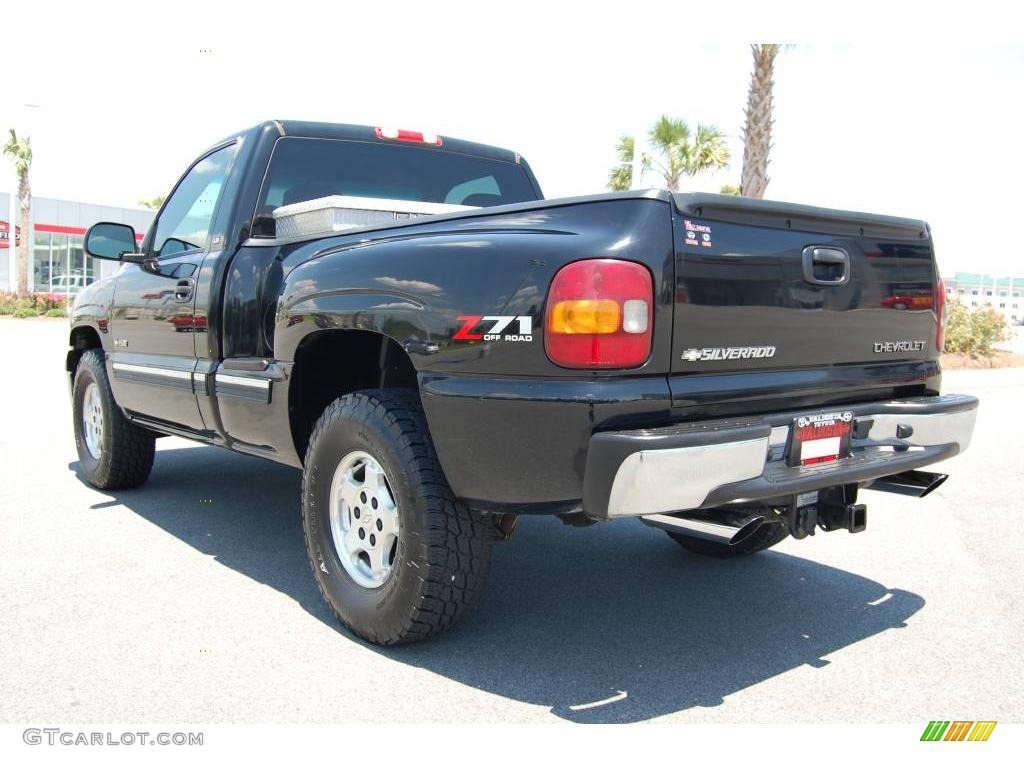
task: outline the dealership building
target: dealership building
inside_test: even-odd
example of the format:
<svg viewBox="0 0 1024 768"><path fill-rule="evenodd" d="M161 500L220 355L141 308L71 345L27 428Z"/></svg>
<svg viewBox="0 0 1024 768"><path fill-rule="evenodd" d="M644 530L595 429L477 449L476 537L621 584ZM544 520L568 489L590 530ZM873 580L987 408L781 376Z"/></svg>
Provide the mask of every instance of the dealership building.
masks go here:
<svg viewBox="0 0 1024 768"><path fill-rule="evenodd" d="M947 295L950 299L956 299L971 309L989 307L1004 315L1008 323L1017 324L1024 323L1024 278L998 277L989 275L961 272L957 272L955 276L944 278Z"/></svg>
<svg viewBox="0 0 1024 768"><path fill-rule="evenodd" d="M149 210L113 207L103 205L38 197L33 197L28 239L29 245L29 289L38 292L61 293L74 293L82 287L113 272L118 266L117 262L94 259L85 254L83 246L84 236L88 227L99 221L110 221L128 224L134 228L140 240L152 222L156 212ZM14 240L8 237L9 195L0 192L0 273L0 290L15 290L17 281L11 279L8 245ZM26 233L16 229L19 244Z"/></svg>

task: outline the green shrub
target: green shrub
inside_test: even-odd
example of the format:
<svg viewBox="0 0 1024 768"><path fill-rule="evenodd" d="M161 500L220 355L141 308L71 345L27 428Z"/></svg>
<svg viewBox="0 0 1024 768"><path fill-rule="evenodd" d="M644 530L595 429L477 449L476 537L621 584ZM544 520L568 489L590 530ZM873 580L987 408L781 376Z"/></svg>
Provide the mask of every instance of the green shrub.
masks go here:
<svg viewBox="0 0 1024 768"><path fill-rule="evenodd" d="M14 293L6 292L0 292L0 315L13 315L19 318L23 318L39 316L68 317L69 303L68 296L61 294L31 293L19 299Z"/></svg>
<svg viewBox="0 0 1024 768"><path fill-rule="evenodd" d="M52 309L59 309L66 310L68 306L68 296L56 293L33 293L28 297L32 304L42 315Z"/></svg>
<svg viewBox="0 0 1024 768"><path fill-rule="evenodd" d="M945 338L944 352L966 354L974 356L992 356L995 344L1008 338L1008 329L1004 316L993 308L987 307L971 311L960 301L949 302Z"/></svg>

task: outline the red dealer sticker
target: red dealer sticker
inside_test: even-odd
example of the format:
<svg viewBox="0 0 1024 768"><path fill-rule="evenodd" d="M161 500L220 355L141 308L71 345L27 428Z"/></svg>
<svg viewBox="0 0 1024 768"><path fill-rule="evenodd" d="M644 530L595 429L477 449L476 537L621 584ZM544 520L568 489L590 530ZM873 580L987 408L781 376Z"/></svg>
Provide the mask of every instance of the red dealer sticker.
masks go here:
<svg viewBox="0 0 1024 768"><path fill-rule="evenodd" d="M0 221L0 249L7 249L9 246L9 224L5 221ZM15 226L15 240L16 246L21 244L21 226Z"/></svg>
<svg viewBox="0 0 1024 768"><path fill-rule="evenodd" d="M791 430L787 450L787 463L791 466L816 464L835 460L849 455L852 432L853 414L848 411L841 411L801 416L794 420Z"/></svg>
<svg viewBox="0 0 1024 768"><path fill-rule="evenodd" d="M685 236L685 244L691 246L712 247L712 231L710 225L696 223L689 220L684 220Z"/></svg>

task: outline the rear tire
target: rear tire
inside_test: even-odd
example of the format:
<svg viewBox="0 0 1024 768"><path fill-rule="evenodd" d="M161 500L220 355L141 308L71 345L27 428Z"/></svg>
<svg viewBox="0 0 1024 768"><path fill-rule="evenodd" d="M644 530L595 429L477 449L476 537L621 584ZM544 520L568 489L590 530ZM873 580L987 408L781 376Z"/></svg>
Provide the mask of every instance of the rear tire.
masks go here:
<svg viewBox="0 0 1024 768"><path fill-rule="evenodd" d="M789 533L785 525L778 523L766 523L745 539L733 546L674 532L667 532L669 536L689 552L704 556L725 559L748 556L770 548L786 539Z"/></svg>
<svg viewBox="0 0 1024 768"><path fill-rule="evenodd" d="M154 461L155 434L130 422L116 404L109 384L102 350L93 349L85 352L79 361L75 376L72 396L74 435L82 473L87 483L101 490L127 489L138 487L148 478Z"/></svg>
<svg viewBox="0 0 1024 768"><path fill-rule="evenodd" d="M368 390L345 395L329 405L315 425L306 455L303 484L303 527L311 566L325 600L341 623L359 637L376 644L393 645L425 639L452 626L476 604L483 589L490 562L493 534L484 521L455 499L439 466L416 391L404 390Z"/></svg>

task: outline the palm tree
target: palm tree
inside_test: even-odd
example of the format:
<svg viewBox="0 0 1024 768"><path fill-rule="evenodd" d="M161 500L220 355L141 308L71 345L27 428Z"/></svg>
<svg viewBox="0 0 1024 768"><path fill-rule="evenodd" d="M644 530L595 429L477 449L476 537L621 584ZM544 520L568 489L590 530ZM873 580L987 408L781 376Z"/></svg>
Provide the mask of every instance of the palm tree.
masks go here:
<svg viewBox="0 0 1024 768"><path fill-rule="evenodd" d="M29 172L32 161L31 139L27 136L19 139L14 129L10 129L10 138L2 150L11 160L14 165L18 181L18 194L20 205L20 215L21 243L18 247L17 268L18 272L17 295L22 296L28 293L28 245L31 208L31 191L29 177ZM16 239L14 225L12 221L8 226L9 240L9 247L15 247Z"/></svg>
<svg viewBox="0 0 1024 768"><path fill-rule="evenodd" d="M686 121L662 115L649 131L649 140L653 153L643 153L642 162L643 170L656 169L661 175L667 189L677 192L684 176L695 176L702 173L727 167L730 157L724 134L715 126L698 124L695 136ZM626 165L632 158L634 138L625 134L619 140L617 151L621 163L610 171L608 187L613 190L628 190L630 183L630 168Z"/></svg>
<svg viewBox="0 0 1024 768"><path fill-rule="evenodd" d="M609 175L608 188L614 191L624 191L630 189L632 181L632 166L635 140L633 136L622 134L616 147L616 152L620 163L612 168ZM642 170L646 171L649 167L649 157L644 153L642 160Z"/></svg>
<svg viewBox="0 0 1024 768"><path fill-rule="evenodd" d="M767 170L771 146L773 79L774 61L780 49L779 44L756 44L751 46L754 63L746 111L746 121L743 131L744 153L740 187L742 195L757 198L763 197L769 181Z"/></svg>

